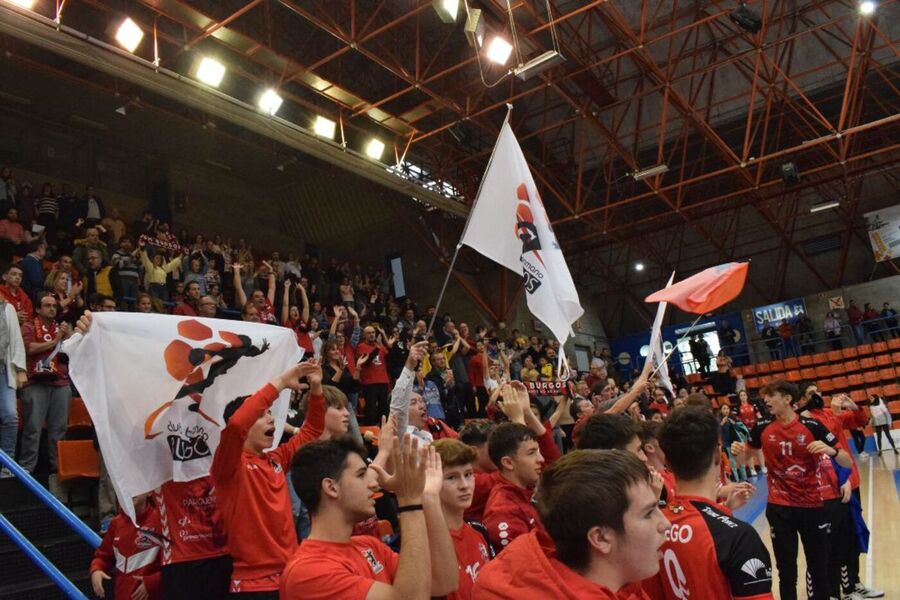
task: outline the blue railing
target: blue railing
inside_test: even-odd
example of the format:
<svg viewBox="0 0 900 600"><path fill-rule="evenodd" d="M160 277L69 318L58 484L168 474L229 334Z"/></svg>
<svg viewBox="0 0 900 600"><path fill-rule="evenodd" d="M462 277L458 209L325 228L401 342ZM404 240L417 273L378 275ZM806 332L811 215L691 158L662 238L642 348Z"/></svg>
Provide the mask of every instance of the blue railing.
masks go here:
<svg viewBox="0 0 900 600"><path fill-rule="evenodd" d="M97 548L102 541L99 535L91 529L80 519L5 453L0 449L0 464L8 470L30 491L35 495L86 542L93 548ZM86 599L85 595L70 581L20 532L2 515L0 515L0 528L32 561L43 572L71 599Z"/></svg>

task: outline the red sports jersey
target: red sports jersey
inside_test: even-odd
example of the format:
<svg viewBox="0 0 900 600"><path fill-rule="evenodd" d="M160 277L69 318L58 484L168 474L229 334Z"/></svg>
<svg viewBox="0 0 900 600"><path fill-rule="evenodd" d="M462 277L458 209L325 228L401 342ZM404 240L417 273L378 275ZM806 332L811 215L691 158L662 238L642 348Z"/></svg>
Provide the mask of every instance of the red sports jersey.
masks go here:
<svg viewBox="0 0 900 600"><path fill-rule="evenodd" d="M386 361L387 351L383 345L379 344L370 344L366 342L360 342L357 347L356 354L357 359L365 354L370 354L377 348L378 352L373 358L366 361L362 366L360 370L360 384L364 385L375 384L387 384L390 382L386 366Z"/></svg>
<svg viewBox="0 0 900 600"><path fill-rule="evenodd" d="M475 472L475 485L472 503L469 509L465 511L464 518L469 521L483 522L484 511L492 489L500 482L500 474L499 469L488 473L480 472Z"/></svg>
<svg viewBox="0 0 900 600"><path fill-rule="evenodd" d="M507 549L484 567L474 586L473 600L651 600L637 584L630 584L615 592L588 580L552 557L553 550L541 544L539 532L535 531L519 537Z"/></svg>
<svg viewBox="0 0 900 600"><path fill-rule="evenodd" d="M676 496L676 482L674 474L667 469L659 472L659 473L663 480L664 485L660 500L663 502L667 502Z"/></svg>
<svg viewBox="0 0 900 600"><path fill-rule="evenodd" d="M491 491L484 512L484 522L493 548L499 553L516 538L535 529L540 527L538 513L532 499L535 490L521 488L501 477Z"/></svg>
<svg viewBox="0 0 900 600"><path fill-rule="evenodd" d="M114 576L114 597L129 599L142 582L135 577L141 577L151 600L158 600L162 598L160 563L160 549L163 543L159 513L155 506L148 504L144 511L137 515L137 527L121 510L110 522L109 527L90 564L90 572L101 571Z"/></svg>
<svg viewBox="0 0 900 600"><path fill-rule="evenodd" d="M297 337L298 345L305 350L306 354L311 355L314 351L312 340L309 334L307 324L300 321L294 321L289 319L283 322L283 326L293 330Z"/></svg>
<svg viewBox="0 0 900 600"><path fill-rule="evenodd" d="M644 588L654 600L682 600L689 598L716 600L740 599L745 600L772 600L772 572L770 556L759 535L752 526L734 518L729 510L704 498L682 496L671 499L662 511L672 525L666 533L666 541L661 549L660 571L657 576L646 582Z"/></svg>
<svg viewBox="0 0 900 600"><path fill-rule="evenodd" d="M459 584L456 592L446 596L446 600L470 600L472 596L472 591L475 582L481 570L494 555L484 535L467 522L459 530L449 530L453 541L459 569Z"/></svg>
<svg viewBox="0 0 900 600"><path fill-rule="evenodd" d="M264 306L260 310L258 307L258 315L262 323L273 324L277 324L277 320L272 303L266 298L264 298Z"/></svg>
<svg viewBox="0 0 900 600"><path fill-rule="evenodd" d="M747 404L739 404L738 416L740 421L750 430L757 424L756 408L748 402Z"/></svg>
<svg viewBox="0 0 900 600"><path fill-rule="evenodd" d="M225 527L233 560L231 592L278 590L279 575L298 546L285 472L289 470L292 457L299 447L318 438L324 430L324 396L311 395L308 405L308 413L300 431L284 444L260 457L243 447L250 428L278 397L278 391L269 383L245 401L223 429L210 472L217 487L219 507Z"/></svg>
<svg viewBox="0 0 900 600"><path fill-rule="evenodd" d="M823 503L819 490L820 482L818 465L819 457L806 451L807 445L816 440L822 441L832 447L837 447L837 440L833 434L818 421L801 416L784 425L772 417L761 420L752 430L748 442L751 447L762 448L769 474L768 479L768 502L775 505L801 507L821 507Z"/></svg>
<svg viewBox="0 0 900 600"><path fill-rule="evenodd" d="M186 482L168 481L154 492L154 502L159 510L164 544L161 565L165 565L222 556L228 554L228 548L217 504L215 489L210 475Z"/></svg>
<svg viewBox="0 0 900 600"><path fill-rule="evenodd" d="M308 600L364 600L375 581L392 585L400 557L377 538L366 536L354 536L349 543L345 544L306 539L302 544L284 570L280 586L280 597Z"/></svg>

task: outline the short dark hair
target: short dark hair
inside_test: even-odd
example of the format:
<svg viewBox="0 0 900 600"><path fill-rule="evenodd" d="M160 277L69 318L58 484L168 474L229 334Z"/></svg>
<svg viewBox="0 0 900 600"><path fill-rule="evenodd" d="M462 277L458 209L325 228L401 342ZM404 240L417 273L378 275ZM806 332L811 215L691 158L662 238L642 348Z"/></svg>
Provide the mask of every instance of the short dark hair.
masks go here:
<svg viewBox="0 0 900 600"><path fill-rule="evenodd" d="M650 441L651 440L659 440L662 423L648 420L641 424L639 434L642 444ZM652 410L649 412L659 414L660 411Z"/></svg>
<svg viewBox="0 0 900 600"><path fill-rule="evenodd" d="M672 471L679 480L699 480L708 470L714 459L720 439L718 419L708 411L700 407L683 407L669 415L668 419L662 424L658 438L660 445L666 456L666 461Z"/></svg>
<svg viewBox="0 0 900 600"><path fill-rule="evenodd" d="M45 241L41 239L34 239L28 243L26 248L28 253L32 253L35 252L42 247L46 247Z"/></svg>
<svg viewBox="0 0 900 600"><path fill-rule="evenodd" d="M346 468L347 458L351 453L356 453L365 461L367 457L365 449L355 440L347 435L329 440L312 442L300 448L294 455L291 468L291 480L299 497L312 515L318 511L322 495L322 481L327 478L338 480L342 472Z"/></svg>
<svg viewBox="0 0 900 600"><path fill-rule="evenodd" d="M459 432L459 438L463 443L473 446L477 446L487 442L491 433L495 429L496 424L486 419L476 419L466 423Z"/></svg>
<svg viewBox="0 0 900 600"><path fill-rule="evenodd" d="M797 384L798 392L798 397L805 395L807 389L812 386L817 386L816 382L812 380L802 380Z"/></svg>
<svg viewBox="0 0 900 600"><path fill-rule="evenodd" d="M630 505L629 488L642 482L649 485L649 473L645 465L633 454L620 450L576 450L560 458L543 472L538 489L537 506L541 522L554 542L558 559L569 567L577 570L586 566L591 558L587 534L594 527L608 527L617 532L624 531L624 516Z"/></svg>
<svg viewBox="0 0 900 600"><path fill-rule="evenodd" d="M774 380L765 385L760 391L759 393L761 397L775 393L779 393L790 396L792 402L796 402L799 398L800 394L798 387L789 381L783 380Z"/></svg>
<svg viewBox="0 0 900 600"><path fill-rule="evenodd" d="M223 427L227 426L230 419L234 414L242 405L249 396L245 394L244 396L240 396L229 402L226 406L223 412Z"/></svg>
<svg viewBox="0 0 900 600"><path fill-rule="evenodd" d="M634 437L639 435L638 427L630 418L617 414L608 414L603 413L592 415L585 423L578 437L577 448L582 450L591 449L625 449L628 444Z"/></svg>
<svg viewBox="0 0 900 600"><path fill-rule="evenodd" d="M7 274L14 268L18 269L22 272L22 267L17 264L12 263L8 263L4 268L2 274Z"/></svg>
<svg viewBox="0 0 900 600"><path fill-rule="evenodd" d="M186 283L185 285L185 289L189 288L192 285L196 285L199 290L200 286L200 282L196 280L192 280Z"/></svg>
<svg viewBox="0 0 900 600"><path fill-rule="evenodd" d="M488 441L488 452L491 459L499 468L501 464L501 459L506 456L511 456L515 454L522 443L529 440L536 440L537 436L527 426L517 423L507 422L499 425L491 432Z"/></svg>

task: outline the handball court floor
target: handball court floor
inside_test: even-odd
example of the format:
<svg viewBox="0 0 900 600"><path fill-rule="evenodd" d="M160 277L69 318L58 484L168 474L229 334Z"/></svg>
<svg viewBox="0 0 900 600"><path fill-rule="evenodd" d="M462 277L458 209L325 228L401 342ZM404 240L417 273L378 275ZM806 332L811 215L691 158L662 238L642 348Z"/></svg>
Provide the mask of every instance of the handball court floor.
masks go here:
<svg viewBox="0 0 900 600"><path fill-rule="evenodd" d="M853 455L860 469L861 481L860 489L864 517L871 533L869 554L860 555L860 578L867 587L885 592L884 600L900 600L900 457L892 452L889 447L879 456L874 454L875 447L873 439L868 437L865 455ZM766 495L765 476L754 480L757 490L750 502L736 513L738 517L755 525L771 554L771 544L765 512ZM805 561L801 544L798 559L798 598L806 598L804 581ZM779 599L777 583L777 569L773 569L773 587L775 598ZM893 434L897 444L900 448L900 430L894 429Z"/></svg>

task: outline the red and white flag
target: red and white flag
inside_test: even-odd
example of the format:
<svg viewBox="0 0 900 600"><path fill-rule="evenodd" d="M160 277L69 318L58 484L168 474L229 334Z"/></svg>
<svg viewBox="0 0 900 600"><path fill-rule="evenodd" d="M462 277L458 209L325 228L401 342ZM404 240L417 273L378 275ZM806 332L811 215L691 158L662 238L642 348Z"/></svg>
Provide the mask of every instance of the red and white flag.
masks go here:
<svg viewBox="0 0 900 600"><path fill-rule="evenodd" d="M190 481L208 474L224 423L223 408L233 399L253 393L303 357L291 329L249 322L130 313L94 313L91 327L85 336L75 335L64 343L62 350L70 356L69 373L82 396L95 427L102 455L122 509L134 519L132 498L170 481ZM276 421L273 445L277 444L288 409L290 390L285 390L271 408Z"/></svg>
<svg viewBox="0 0 900 600"><path fill-rule="evenodd" d="M675 392L669 377L667 361L667 357L664 351L664 342L662 338L662 325L667 306L667 302L663 301L659 303L657 312L652 327L647 360L651 362L658 376L660 384L671 392ZM670 288L673 284L675 274L674 270L668 281L665 289Z"/></svg>
<svg viewBox="0 0 900 600"><path fill-rule="evenodd" d="M564 257L523 154L509 123L504 122L480 190L460 243L467 245L523 277L529 311L544 323L562 345L573 332L572 325L584 312Z"/></svg>
<svg viewBox="0 0 900 600"><path fill-rule="evenodd" d="M669 302L687 312L702 314L715 310L738 296L743 288L747 277L749 262L737 263L732 262L708 268L703 271L654 293L645 298L645 302Z"/></svg>

